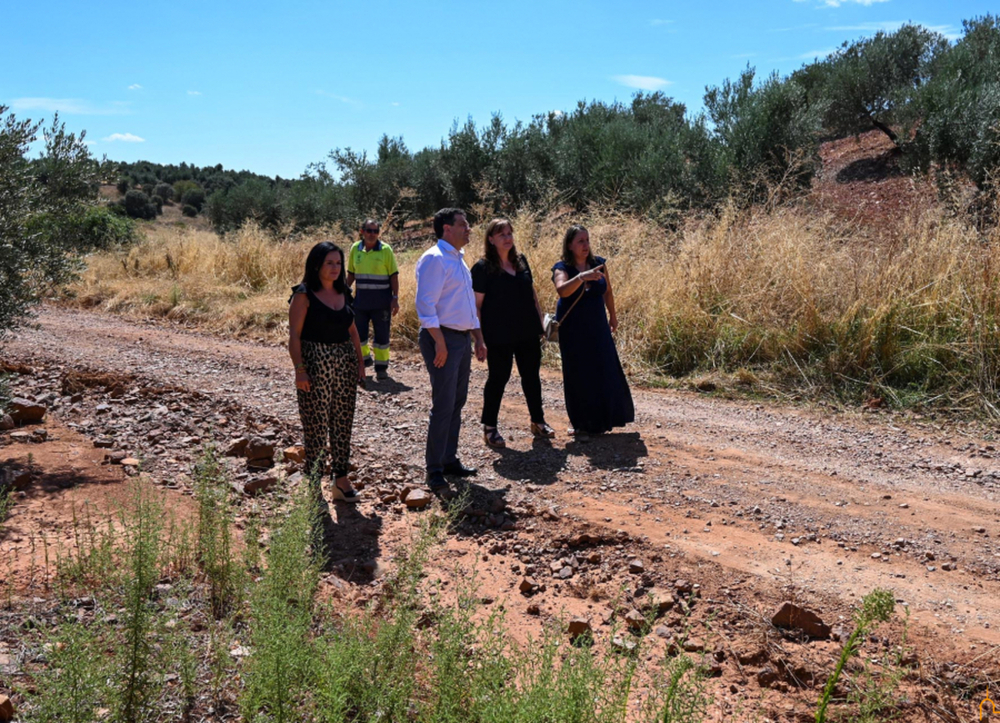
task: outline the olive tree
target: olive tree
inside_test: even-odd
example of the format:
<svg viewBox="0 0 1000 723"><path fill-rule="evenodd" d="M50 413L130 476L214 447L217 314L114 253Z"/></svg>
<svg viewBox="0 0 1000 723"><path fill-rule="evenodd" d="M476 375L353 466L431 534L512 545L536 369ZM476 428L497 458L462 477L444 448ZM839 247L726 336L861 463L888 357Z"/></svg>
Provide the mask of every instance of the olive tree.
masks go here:
<svg viewBox="0 0 1000 723"><path fill-rule="evenodd" d="M41 124L17 118L0 104L0 338L4 337L24 319L31 307L47 289L70 279L77 266L71 249L61 235L51 233L52 224L72 217L96 202L96 164L90 156L82 132L79 137L67 132L56 116L51 126L42 132L45 150L40 158L31 161L26 155L41 130Z"/></svg>

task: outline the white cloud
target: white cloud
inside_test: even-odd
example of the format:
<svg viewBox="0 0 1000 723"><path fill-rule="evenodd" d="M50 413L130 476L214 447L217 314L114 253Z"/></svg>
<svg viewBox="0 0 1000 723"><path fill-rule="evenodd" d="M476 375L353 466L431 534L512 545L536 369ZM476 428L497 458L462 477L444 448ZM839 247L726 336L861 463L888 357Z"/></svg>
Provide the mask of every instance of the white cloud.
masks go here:
<svg viewBox="0 0 1000 723"><path fill-rule="evenodd" d="M130 133L114 133L102 139L103 140L109 142L119 141L132 143L145 142L145 139Z"/></svg>
<svg viewBox="0 0 1000 723"><path fill-rule="evenodd" d="M201 96L202 94L201 92L192 90L187 90L187 94L191 96Z"/></svg>
<svg viewBox="0 0 1000 723"><path fill-rule="evenodd" d="M736 54L729 56L730 58L737 59L742 59L756 57L760 53L753 52L744 53Z"/></svg>
<svg viewBox="0 0 1000 723"><path fill-rule="evenodd" d="M650 19L650 25L655 26L661 26L673 24L676 21L667 19Z"/></svg>
<svg viewBox="0 0 1000 723"><path fill-rule="evenodd" d="M561 110L557 109L549 112L549 116L553 116L558 118L563 116L564 114L565 113Z"/></svg>
<svg viewBox="0 0 1000 723"><path fill-rule="evenodd" d="M656 91L673 84L673 81L653 76L627 75L612 76L615 81L625 86L641 90L650 91Z"/></svg>
<svg viewBox="0 0 1000 723"><path fill-rule="evenodd" d="M129 112L127 103L121 102L115 102L105 106L97 106L85 100L79 99L65 99L42 97L27 97L10 100L10 106L14 111L27 112L35 111L48 112L57 112L72 115L110 115L125 114Z"/></svg>
<svg viewBox="0 0 1000 723"><path fill-rule="evenodd" d="M821 4L827 7L839 7L844 4L853 3L868 7L874 4L883 2L887 2L890 0L822 0Z"/></svg>
<svg viewBox="0 0 1000 723"><path fill-rule="evenodd" d="M398 102L391 102L391 104L390 105L394 107L399 107L401 104Z"/></svg>
<svg viewBox="0 0 1000 723"><path fill-rule="evenodd" d="M823 28L828 31L867 32L875 32L879 31L894 32L904 25L906 21L883 21L879 22L866 22L849 25L831 26Z"/></svg>
<svg viewBox="0 0 1000 723"><path fill-rule="evenodd" d="M815 50L800 54L796 59L807 60L812 60L817 58L822 59L836 52L837 47L820 50Z"/></svg>
<svg viewBox="0 0 1000 723"><path fill-rule="evenodd" d="M351 106L358 107L362 105L361 101L349 97L331 93L323 90L316 90L317 95L334 99Z"/></svg>
<svg viewBox="0 0 1000 723"><path fill-rule="evenodd" d="M128 90L142 90L143 86L137 83L129 86L128 85Z"/></svg>
<svg viewBox="0 0 1000 723"><path fill-rule="evenodd" d="M789 32L798 31L815 27L819 24L814 23L810 23L797 26L776 28L771 29L767 32ZM797 1L801 0L794 0Z"/></svg>

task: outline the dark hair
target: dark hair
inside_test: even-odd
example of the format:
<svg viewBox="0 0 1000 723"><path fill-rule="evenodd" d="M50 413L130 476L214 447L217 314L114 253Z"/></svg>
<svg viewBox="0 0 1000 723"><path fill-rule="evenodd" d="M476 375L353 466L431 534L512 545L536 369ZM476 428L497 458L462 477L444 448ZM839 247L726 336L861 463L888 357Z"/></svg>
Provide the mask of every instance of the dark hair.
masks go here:
<svg viewBox="0 0 1000 723"><path fill-rule="evenodd" d="M570 249L570 245L578 234L585 231L589 234L588 229L582 225L578 224L570 226L565 235L563 240L562 251L562 259L567 265L575 266L576 262L575 258ZM593 254L589 252L587 260L588 266L593 267L597 265Z"/></svg>
<svg viewBox="0 0 1000 723"><path fill-rule="evenodd" d="M310 290L314 292L320 290L322 286L319 276L319 271L329 253L337 252L341 255L342 267L339 277L334 282L333 287L335 291L342 294L347 292L347 287L345 279L346 267L346 260L343 250L331 241L325 241L316 244L310 251L305 262L305 269L302 283Z"/></svg>
<svg viewBox="0 0 1000 723"><path fill-rule="evenodd" d="M512 223L506 218L495 218L487 225L484 236L484 250L483 257L490 272L502 272L502 261L496 246L490 243L490 238L497 233L506 228L513 232ZM523 258L517 251L516 246L512 246L510 253L512 257L511 262L516 271L524 271L524 263Z"/></svg>
<svg viewBox="0 0 1000 723"><path fill-rule="evenodd" d="M380 230L381 229L381 225L378 220L369 217L364 219L359 227L359 235L363 240L363 231L366 226L374 226Z"/></svg>
<svg viewBox="0 0 1000 723"><path fill-rule="evenodd" d="M433 220L433 225L436 236L439 239L443 238L443 230L445 225L454 225L455 217L459 215L466 216L465 210L458 208L443 208L436 213Z"/></svg>

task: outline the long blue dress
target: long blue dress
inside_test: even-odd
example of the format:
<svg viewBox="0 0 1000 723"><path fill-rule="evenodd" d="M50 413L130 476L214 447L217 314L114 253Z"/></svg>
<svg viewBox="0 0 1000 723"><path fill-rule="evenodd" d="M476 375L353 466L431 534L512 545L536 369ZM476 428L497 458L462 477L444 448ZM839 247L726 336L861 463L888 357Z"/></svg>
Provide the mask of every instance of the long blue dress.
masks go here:
<svg viewBox="0 0 1000 723"><path fill-rule="evenodd" d="M622 368L607 317L604 296L607 290L607 281L603 279L580 286L581 290L567 297L560 297L557 304L556 315L559 320L559 345L562 362L565 402L570 421L575 430L594 434L604 432L634 422L634 406L627 380ZM571 279L579 273L575 267L560 261L553 266L553 276L557 270L565 271ZM605 260L597 256L596 265L604 264ZM567 315L568 310L579 297L578 302Z"/></svg>

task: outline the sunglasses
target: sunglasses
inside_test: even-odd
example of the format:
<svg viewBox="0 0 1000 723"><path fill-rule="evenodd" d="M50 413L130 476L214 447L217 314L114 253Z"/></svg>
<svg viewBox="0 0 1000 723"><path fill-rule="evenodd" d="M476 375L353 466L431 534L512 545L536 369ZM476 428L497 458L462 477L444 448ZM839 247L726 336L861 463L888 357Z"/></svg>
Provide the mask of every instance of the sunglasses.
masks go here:
<svg viewBox="0 0 1000 723"><path fill-rule="evenodd" d="M372 229L373 228L364 228L363 231L365 233L372 233L376 234L380 233L380 229L376 228Z"/></svg>

